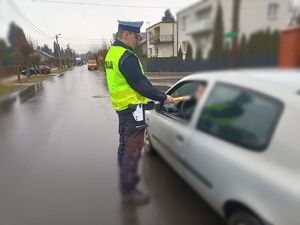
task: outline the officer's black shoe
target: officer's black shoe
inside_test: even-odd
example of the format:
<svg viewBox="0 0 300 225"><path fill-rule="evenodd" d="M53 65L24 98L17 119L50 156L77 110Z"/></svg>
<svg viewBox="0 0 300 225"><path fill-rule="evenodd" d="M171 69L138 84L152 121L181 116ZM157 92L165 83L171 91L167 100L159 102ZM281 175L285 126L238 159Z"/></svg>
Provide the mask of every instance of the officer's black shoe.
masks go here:
<svg viewBox="0 0 300 225"><path fill-rule="evenodd" d="M136 189L131 192L127 194L127 193L122 195L122 201L125 203L130 203L139 205L143 205L149 203L150 199L148 195L142 192L137 189Z"/></svg>

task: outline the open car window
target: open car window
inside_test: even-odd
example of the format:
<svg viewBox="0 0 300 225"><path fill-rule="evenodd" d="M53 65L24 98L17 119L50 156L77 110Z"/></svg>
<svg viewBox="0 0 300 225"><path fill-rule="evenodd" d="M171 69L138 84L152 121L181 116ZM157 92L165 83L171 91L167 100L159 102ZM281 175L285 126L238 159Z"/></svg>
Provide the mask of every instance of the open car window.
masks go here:
<svg viewBox="0 0 300 225"><path fill-rule="evenodd" d="M206 82L202 81L186 81L188 82L184 82L180 83L174 87L170 90L169 90L167 94L172 96L172 97L177 99L176 103L174 104L163 104L161 110L162 113L168 116L175 118L180 119L184 121L189 121L191 118L198 101L200 99L206 88Z"/></svg>

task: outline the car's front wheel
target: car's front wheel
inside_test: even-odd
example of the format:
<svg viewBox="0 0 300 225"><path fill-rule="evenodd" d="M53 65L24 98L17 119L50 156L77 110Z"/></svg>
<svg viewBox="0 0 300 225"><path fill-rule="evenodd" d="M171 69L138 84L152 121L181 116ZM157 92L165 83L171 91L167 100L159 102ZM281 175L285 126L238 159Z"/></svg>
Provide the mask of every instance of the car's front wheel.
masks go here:
<svg viewBox="0 0 300 225"><path fill-rule="evenodd" d="M151 155L156 153L155 150L152 145L151 142L149 130L146 127L144 135L144 150L147 154Z"/></svg>
<svg viewBox="0 0 300 225"><path fill-rule="evenodd" d="M242 211L238 211L234 213L230 216L230 217L228 221L228 225L264 225L258 218L250 213Z"/></svg>

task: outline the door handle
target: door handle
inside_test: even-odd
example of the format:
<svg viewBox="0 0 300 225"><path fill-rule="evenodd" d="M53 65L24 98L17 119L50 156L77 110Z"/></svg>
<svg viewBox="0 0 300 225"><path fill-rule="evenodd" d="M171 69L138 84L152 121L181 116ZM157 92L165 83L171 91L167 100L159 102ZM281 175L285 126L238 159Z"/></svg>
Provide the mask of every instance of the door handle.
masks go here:
<svg viewBox="0 0 300 225"><path fill-rule="evenodd" d="M185 141L184 140L183 136L178 134L176 135L176 139L180 141L181 142Z"/></svg>

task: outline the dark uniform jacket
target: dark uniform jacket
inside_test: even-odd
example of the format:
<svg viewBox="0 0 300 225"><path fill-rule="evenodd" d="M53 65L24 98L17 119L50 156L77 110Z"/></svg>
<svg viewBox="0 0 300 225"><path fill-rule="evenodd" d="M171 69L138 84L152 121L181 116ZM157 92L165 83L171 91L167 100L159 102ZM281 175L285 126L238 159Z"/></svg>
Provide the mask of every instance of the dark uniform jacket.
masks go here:
<svg viewBox="0 0 300 225"><path fill-rule="evenodd" d="M130 86L136 91L143 96L148 98L149 99L162 102L166 100L167 96L162 92L152 85L145 75L143 75L136 55L132 52L134 50L120 41L116 40L113 45L116 46L120 46L130 50L125 52L119 61L119 69L123 75Z"/></svg>

